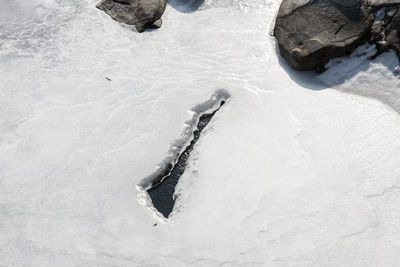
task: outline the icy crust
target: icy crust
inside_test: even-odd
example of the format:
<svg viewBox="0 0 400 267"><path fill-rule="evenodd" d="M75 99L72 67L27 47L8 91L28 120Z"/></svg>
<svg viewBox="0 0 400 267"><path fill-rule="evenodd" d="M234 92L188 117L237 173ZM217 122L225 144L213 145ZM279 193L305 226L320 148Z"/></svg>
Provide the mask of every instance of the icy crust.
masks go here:
<svg viewBox="0 0 400 267"><path fill-rule="evenodd" d="M158 218L162 219L162 221L167 222L168 220L154 207L151 199L147 191L147 190L163 181L171 172L173 167L177 162L179 157L192 140L200 118L204 114L211 113L220 108L222 102L226 102L231 96L227 90L223 89L217 89L210 99L203 103L197 105L189 111L191 118L185 122L183 131L180 137L173 142L170 147L164 160L157 166L157 170L155 172L141 180L137 186L139 203L152 210Z"/></svg>
<svg viewBox="0 0 400 267"><path fill-rule="evenodd" d="M363 64L360 59L344 58L341 67L332 65L330 75L323 81L335 83L335 90L315 83L317 73L294 73L277 54L274 40L267 33L280 2L260 0L258 9L245 12L234 7L209 9L184 15L170 6L165 13L165 25L160 30L138 34L106 19L107 15L95 8L96 1L72 0L67 2L58 0L57 10L52 10L47 23L35 25L10 11L18 25L26 25L27 46L21 47L12 26L4 23L9 30L4 36L1 53L8 57L0 65L0 266L59 267L83 266L87 267L186 266L397 266L400 261L400 205L400 117L382 101L400 112L400 81L387 68L395 65L391 51ZM214 92L213 88L227 88L232 97L214 119L215 127L199 140L192 154L193 158L175 190L179 195L171 223L157 223L151 211L138 203L136 186L161 162L172 141L181 135L183 123L190 118L186 111L208 99ZM44 42L50 35L28 35L33 29L48 34L57 25L61 28L51 38L51 46ZM61 25L49 23L61 18L69 22ZM2 8L16 1L0 0ZM238 1L221 0L219 4L230 3L236 5ZM30 14L30 9L21 9L21 13ZM368 94L369 98L359 96L361 91ZM26 3L51 3L44 0ZM18 56L28 52L32 57Z"/></svg>

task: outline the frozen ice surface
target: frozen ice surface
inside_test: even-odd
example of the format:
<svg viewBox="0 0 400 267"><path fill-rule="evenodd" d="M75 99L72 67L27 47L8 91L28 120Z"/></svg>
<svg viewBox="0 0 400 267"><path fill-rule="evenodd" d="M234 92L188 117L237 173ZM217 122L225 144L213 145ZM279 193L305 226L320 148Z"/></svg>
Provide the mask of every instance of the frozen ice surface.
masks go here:
<svg viewBox="0 0 400 267"><path fill-rule="evenodd" d="M277 55L274 39L268 34L280 1L272 0L206 0L198 11L185 13L168 6L161 29L140 34L120 25L95 8L96 0L49 0L15 1L0 0L0 266L224 266L396 266L399 261L400 235L400 156L399 81L392 71L398 62L391 51L371 62L348 59L333 64L332 71L322 78L312 73L293 73ZM230 103L217 113L205 130L191 155L191 162L177 187L178 201L170 219L164 222L139 202L136 186L166 157L169 146L181 133L184 122L192 117L187 111L208 99L219 88L225 88L231 95ZM351 71L340 72L341 67Z"/></svg>

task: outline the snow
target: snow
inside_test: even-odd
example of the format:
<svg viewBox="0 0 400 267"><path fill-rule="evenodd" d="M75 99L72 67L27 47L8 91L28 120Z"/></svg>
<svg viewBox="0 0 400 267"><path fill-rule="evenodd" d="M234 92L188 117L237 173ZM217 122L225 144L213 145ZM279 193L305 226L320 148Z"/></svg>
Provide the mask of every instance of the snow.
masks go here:
<svg viewBox="0 0 400 267"><path fill-rule="evenodd" d="M293 72L278 55L274 39L269 34L280 1L272 0L207 0L198 11L184 13L168 5L162 29L138 34L129 27L120 25L95 8L96 0L54 0L0 1L0 266L258 266L396 266L399 261L400 224L400 156L399 79L392 73L398 61L393 52L386 53L372 61L364 60L363 54L331 63L332 67L323 75ZM206 128L192 153L190 164L177 187L178 198L175 210L168 221L163 221L151 210L142 205L137 187L167 157L170 146L181 134L186 122L192 118L191 109L209 99L219 89L226 89L231 97Z"/></svg>

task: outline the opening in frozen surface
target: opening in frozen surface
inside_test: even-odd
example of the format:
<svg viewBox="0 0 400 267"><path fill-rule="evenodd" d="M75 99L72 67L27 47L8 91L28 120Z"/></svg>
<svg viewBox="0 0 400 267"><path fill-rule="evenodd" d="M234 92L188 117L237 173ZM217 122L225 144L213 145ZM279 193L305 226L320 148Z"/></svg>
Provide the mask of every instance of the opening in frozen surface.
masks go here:
<svg viewBox="0 0 400 267"><path fill-rule="evenodd" d="M215 113L219 110L221 106L225 104L225 101L221 101L219 107L211 113L207 113L200 116L198 124L196 129L193 134L193 138L190 143L186 148L179 156L175 164L170 166L170 172L165 175L161 173L157 183L155 184L149 189L147 191L150 196L153 205L164 217L168 218L173 209L175 202L174 196L175 188L180 178L183 174L187 165L190 154L193 150L194 146L199 139L203 130L211 120Z"/></svg>
<svg viewBox="0 0 400 267"><path fill-rule="evenodd" d="M188 162L190 154L194 147L195 143L199 140L201 133L214 116L227 101L231 97L228 91L224 89L217 89L214 93L208 100L193 107L189 112L192 116L184 123L184 127L181 136L171 144L165 157L153 173L143 178L137 186L138 191L138 200L141 204L155 212L158 217L164 219L168 219L173 211L177 198L175 191L176 186L180 178L184 172Z"/></svg>

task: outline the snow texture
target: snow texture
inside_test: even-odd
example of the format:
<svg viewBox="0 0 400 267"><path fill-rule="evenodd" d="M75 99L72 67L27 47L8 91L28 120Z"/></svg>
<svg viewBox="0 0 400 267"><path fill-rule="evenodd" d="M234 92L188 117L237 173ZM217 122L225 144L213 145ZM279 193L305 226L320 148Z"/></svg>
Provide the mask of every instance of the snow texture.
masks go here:
<svg viewBox="0 0 400 267"><path fill-rule="evenodd" d="M277 53L275 40L268 34L280 4L279 0L206 0L196 11L182 12L182 5L176 0L167 7L161 29L138 34L130 27L121 25L96 8L95 0L0 0L0 266L58 267L81 266L375 266L397 266L400 261L400 164L400 93L396 68L399 62L393 52L385 53L370 62L366 57L375 49L365 45L348 58L336 59L325 74L293 72ZM155 212L139 203L137 187L146 186L142 179L157 170L156 166L170 155L168 149L184 128L183 122L193 119L191 108L208 100L220 88L225 88L231 96L228 104L215 115L191 154L191 160L177 187L178 200L168 221L163 221Z"/></svg>

